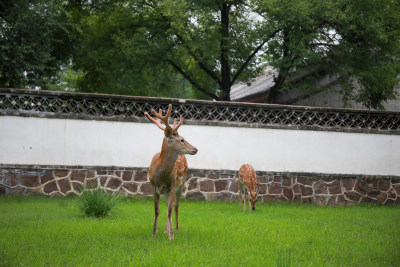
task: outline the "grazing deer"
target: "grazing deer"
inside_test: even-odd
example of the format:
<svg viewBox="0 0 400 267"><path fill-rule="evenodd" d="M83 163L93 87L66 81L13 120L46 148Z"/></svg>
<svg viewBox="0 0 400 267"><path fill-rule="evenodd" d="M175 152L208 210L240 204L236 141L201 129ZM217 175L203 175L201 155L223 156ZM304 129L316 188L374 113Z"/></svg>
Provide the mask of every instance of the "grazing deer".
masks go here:
<svg viewBox="0 0 400 267"><path fill-rule="evenodd" d="M163 131L165 136L163 140L161 151L154 156L151 162L148 175L151 183L154 200L155 216L153 231L153 235L157 235L157 227L159 211L159 203L160 195L165 194L167 197L167 220L165 229L165 233L169 233L169 241L174 238L172 226L172 209L174 206L175 212L175 227L178 231L178 220L179 198L186 180L187 168L187 163L184 154L188 154L192 155L196 154L198 150L178 134L178 128L182 125L183 121L182 114L178 125L175 118L173 125L169 126L168 120L172 107L170 104L165 116L162 115L161 108L158 113L154 110L150 111L157 119L152 118L147 112L144 113L147 118L158 126ZM166 126L160 125L162 120Z"/></svg>
<svg viewBox="0 0 400 267"><path fill-rule="evenodd" d="M243 164L239 170L238 175L239 186L240 192L239 191L240 204L241 206L242 198L242 193L243 195L243 210L246 211L246 197L249 192L249 207L253 210L257 209L256 208L256 204L257 198L259 191L259 182L256 177L256 172L252 166L248 164ZM257 190L256 188L257 185Z"/></svg>

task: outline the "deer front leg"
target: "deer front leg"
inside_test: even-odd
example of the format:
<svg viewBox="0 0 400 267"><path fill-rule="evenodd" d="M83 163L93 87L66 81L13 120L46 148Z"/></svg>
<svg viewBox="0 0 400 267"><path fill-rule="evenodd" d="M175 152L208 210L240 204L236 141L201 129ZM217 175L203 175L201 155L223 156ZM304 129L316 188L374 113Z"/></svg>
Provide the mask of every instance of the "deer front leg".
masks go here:
<svg viewBox="0 0 400 267"><path fill-rule="evenodd" d="M178 231L179 229L178 217L179 209L179 201L181 197L182 191L182 187L177 187L176 192L175 209L175 230Z"/></svg>
<svg viewBox="0 0 400 267"><path fill-rule="evenodd" d="M172 213L173 207L175 204L175 192L171 192L168 197L167 210L167 219L166 228L168 231L169 235L169 239L170 241L174 239L173 229L172 224Z"/></svg>
<svg viewBox="0 0 400 267"><path fill-rule="evenodd" d="M246 211L246 201L247 191L246 187L244 187L243 192L244 192L243 197L244 195L243 202L243 211Z"/></svg>
<svg viewBox="0 0 400 267"><path fill-rule="evenodd" d="M159 202L160 196L156 191L154 187L151 188L153 188L152 192L153 191L154 204L155 216L153 230L153 236L157 234L158 217L159 215L160 210L159 207Z"/></svg>

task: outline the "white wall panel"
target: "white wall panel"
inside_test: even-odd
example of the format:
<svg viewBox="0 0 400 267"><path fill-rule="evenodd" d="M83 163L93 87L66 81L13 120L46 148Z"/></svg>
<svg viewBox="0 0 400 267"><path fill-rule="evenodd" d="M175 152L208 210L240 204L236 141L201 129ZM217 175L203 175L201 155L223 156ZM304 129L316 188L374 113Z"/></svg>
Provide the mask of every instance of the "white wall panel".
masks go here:
<svg viewBox="0 0 400 267"><path fill-rule="evenodd" d="M394 135L315 131L207 126L183 125L179 133L200 150L197 155L187 157L190 168L207 169L238 169L242 163L250 163L259 171L292 172L308 172L342 174L385 175L400 175L400 135ZM55 119L9 116L0 116L0 164L47 165L117 166L124 167L148 167L153 155L161 149L163 134L153 123L130 123L126 122Z"/></svg>

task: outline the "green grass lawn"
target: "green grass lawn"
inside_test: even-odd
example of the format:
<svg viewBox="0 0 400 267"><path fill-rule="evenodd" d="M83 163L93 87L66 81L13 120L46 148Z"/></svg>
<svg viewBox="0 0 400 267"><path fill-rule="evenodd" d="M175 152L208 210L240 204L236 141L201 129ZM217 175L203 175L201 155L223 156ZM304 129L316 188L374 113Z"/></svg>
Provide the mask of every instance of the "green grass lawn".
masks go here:
<svg viewBox="0 0 400 267"><path fill-rule="evenodd" d="M74 198L10 197L0 196L0 266L237 266L241 265L248 266L400 266L400 207L365 206L339 207L322 207L282 203L278 204L258 204L256 212L248 211L244 214L237 203L213 203L181 201L180 210L180 231L175 234L175 238L171 243L163 232L165 226L166 212L165 201L161 206L158 237L152 237L153 213L153 203L151 199L123 199L112 216L104 219L96 219L83 217L74 205Z"/></svg>

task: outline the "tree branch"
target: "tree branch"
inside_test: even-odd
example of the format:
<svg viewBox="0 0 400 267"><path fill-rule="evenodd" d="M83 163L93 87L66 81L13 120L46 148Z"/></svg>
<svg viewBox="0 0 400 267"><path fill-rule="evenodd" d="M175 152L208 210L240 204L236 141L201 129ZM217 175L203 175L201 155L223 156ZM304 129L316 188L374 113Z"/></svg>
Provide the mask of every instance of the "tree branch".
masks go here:
<svg viewBox="0 0 400 267"><path fill-rule="evenodd" d="M278 29L276 30L267 37L269 38L266 39L258 46L256 48L249 56L236 73L231 81L230 85L232 86L238 77L249 63L261 49L268 41L274 37L277 33L281 31L281 29Z"/></svg>
<svg viewBox="0 0 400 267"><path fill-rule="evenodd" d="M220 100L220 98L215 94L208 92L202 87L195 82L188 74L179 67L176 63L169 59L167 61L183 76L198 90L202 93L213 98L213 99Z"/></svg>

